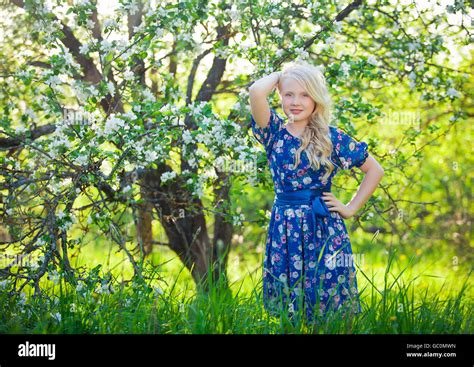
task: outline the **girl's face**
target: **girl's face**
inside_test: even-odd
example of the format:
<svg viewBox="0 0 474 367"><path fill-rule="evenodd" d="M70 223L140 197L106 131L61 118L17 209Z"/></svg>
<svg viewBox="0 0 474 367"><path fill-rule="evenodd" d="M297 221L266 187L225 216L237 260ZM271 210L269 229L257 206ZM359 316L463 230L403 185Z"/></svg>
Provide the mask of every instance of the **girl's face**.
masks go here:
<svg viewBox="0 0 474 367"><path fill-rule="evenodd" d="M288 77L280 80L279 87L280 96L282 100L282 106L285 113L290 119L292 114L294 122L302 121L307 123L316 106L314 101L298 81Z"/></svg>

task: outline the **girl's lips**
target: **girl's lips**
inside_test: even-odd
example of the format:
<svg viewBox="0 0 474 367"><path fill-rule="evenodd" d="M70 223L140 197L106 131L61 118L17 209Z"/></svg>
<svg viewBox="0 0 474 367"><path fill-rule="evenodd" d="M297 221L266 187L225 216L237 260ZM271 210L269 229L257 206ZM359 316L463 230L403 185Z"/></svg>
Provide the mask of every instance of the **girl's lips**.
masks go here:
<svg viewBox="0 0 474 367"><path fill-rule="evenodd" d="M294 114L298 114L303 111L301 110L289 110Z"/></svg>

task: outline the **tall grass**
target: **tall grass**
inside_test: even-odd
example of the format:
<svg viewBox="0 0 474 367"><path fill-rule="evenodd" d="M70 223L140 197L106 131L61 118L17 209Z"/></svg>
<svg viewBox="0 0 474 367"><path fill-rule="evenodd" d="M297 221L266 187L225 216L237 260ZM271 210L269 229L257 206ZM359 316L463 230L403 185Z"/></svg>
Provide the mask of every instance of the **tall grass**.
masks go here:
<svg viewBox="0 0 474 367"><path fill-rule="evenodd" d="M391 253L382 274L374 272L370 275L359 267L358 280L363 312L350 318L343 318L339 313L329 314L323 318L318 316L311 325L301 320L288 320L284 313L279 317L270 317L263 308L260 276L249 271L244 278L230 281L230 292L220 284L211 287L207 293L192 286L188 278L180 279L179 273L172 282L164 281L161 266L145 265L145 280L135 279L130 282L124 282L113 276L107 284L90 282L74 287L61 278L56 285L46 279L42 285L44 290L43 295L35 297L28 294L9 296L6 291L0 294L0 306L3 311L0 320L0 333L185 333L235 333L239 334L310 333L326 334L353 333L473 333L472 314L473 305L470 284L471 270L455 286L448 286L446 279L439 288L432 282L421 282L422 279L433 279L431 274L409 274L416 267L411 260L404 268L394 271L395 255Z"/></svg>

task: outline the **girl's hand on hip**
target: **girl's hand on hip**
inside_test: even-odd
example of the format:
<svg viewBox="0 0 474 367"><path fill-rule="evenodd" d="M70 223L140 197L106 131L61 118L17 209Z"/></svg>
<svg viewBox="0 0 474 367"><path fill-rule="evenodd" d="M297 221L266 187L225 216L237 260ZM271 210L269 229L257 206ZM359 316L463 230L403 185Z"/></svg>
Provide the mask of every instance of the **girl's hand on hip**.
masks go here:
<svg viewBox="0 0 474 367"><path fill-rule="evenodd" d="M346 205L341 202L335 197L333 193L329 192L323 192L323 196L322 197L326 204L326 205L331 212L338 212L342 218L346 219L350 218L355 215L355 211L350 207Z"/></svg>

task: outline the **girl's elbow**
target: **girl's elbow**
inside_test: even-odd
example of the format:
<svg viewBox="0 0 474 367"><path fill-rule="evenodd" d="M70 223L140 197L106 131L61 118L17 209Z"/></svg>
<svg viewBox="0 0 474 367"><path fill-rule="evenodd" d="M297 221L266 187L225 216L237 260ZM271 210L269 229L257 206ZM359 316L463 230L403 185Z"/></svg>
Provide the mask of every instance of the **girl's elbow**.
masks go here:
<svg viewBox="0 0 474 367"><path fill-rule="evenodd" d="M251 85L248 89L249 94L250 96L254 95L258 95L257 96L261 94L261 92L258 86L255 85L255 83Z"/></svg>
<svg viewBox="0 0 474 367"><path fill-rule="evenodd" d="M377 172L377 174L381 177L383 177L385 172L384 171L383 167L381 166L379 162L375 161L375 164L373 166L375 172Z"/></svg>
<svg viewBox="0 0 474 367"><path fill-rule="evenodd" d="M380 179L379 180L384 176L384 170L380 165L376 165L369 168L365 173L367 174L371 173L369 174L374 177L376 176Z"/></svg>
<svg viewBox="0 0 474 367"><path fill-rule="evenodd" d="M385 173L383 168L380 167L378 171L378 182L380 183L382 181L384 174Z"/></svg>
<svg viewBox="0 0 474 367"><path fill-rule="evenodd" d="M376 172L380 179L384 176L384 172L385 173L383 168L379 165L378 164L378 168L377 166L374 171Z"/></svg>

